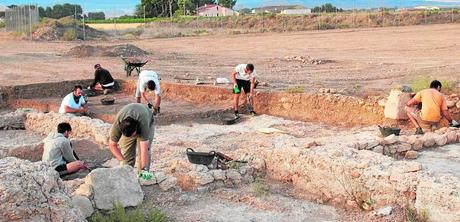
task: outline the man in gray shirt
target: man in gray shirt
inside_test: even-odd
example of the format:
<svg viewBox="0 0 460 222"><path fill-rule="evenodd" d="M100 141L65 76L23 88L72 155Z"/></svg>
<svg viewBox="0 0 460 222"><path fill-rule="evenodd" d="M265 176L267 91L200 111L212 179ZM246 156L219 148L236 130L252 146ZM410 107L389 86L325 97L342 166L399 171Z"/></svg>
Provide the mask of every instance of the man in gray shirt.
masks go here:
<svg viewBox="0 0 460 222"><path fill-rule="evenodd" d="M52 132L43 140L44 144L44 151L42 157L42 161L50 164L61 176L77 172L81 169L86 169L86 167L82 161L81 162L71 146L69 138L72 129L69 123L60 123L57 127L57 132Z"/></svg>

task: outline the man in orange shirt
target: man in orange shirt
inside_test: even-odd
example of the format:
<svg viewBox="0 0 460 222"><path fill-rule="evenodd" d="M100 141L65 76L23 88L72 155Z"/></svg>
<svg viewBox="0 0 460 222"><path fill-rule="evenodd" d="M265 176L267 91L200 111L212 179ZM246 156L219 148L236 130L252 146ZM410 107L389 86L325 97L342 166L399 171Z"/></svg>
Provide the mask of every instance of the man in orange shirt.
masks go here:
<svg viewBox="0 0 460 222"><path fill-rule="evenodd" d="M434 127L438 127L442 117L446 118L449 122L450 125L452 125L452 119L448 111L448 109L444 95L440 92L442 87L442 83L437 80L433 80L430 85L430 89L426 89L419 92L415 95L415 97L408 101L406 105L406 112L408 116L411 121L417 128L415 134L423 134L422 126L428 126L428 128ZM416 105L421 104L421 110Z"/></svg>

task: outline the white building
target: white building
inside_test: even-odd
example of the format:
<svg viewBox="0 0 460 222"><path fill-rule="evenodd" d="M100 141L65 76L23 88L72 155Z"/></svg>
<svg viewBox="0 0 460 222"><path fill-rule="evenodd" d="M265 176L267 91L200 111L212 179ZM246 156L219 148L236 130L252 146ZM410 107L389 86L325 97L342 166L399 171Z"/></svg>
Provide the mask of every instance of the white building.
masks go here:
<svg viewBox="0 0 460 222"><path fill-rule="evenodd" d="M311 9L288 9L281 11L280 15L281 14L290 15L302 15L311 14Z"/></svg>
<svg viewBox="0 0 460 222"><path fill-rule="evenodd" d="M0 5L0 18L3 18L5 15L5 13L8 8L6 6Z"/></svg>
<svg viewBox="0 0 460 222"><path fill-rule="evenodd" d="M200 16L212 17L219 16L231 16L235 14L235 12L231 9L219 5L211 4L205 4L205 5L198 8L197 11L197 15Z"/></svg>

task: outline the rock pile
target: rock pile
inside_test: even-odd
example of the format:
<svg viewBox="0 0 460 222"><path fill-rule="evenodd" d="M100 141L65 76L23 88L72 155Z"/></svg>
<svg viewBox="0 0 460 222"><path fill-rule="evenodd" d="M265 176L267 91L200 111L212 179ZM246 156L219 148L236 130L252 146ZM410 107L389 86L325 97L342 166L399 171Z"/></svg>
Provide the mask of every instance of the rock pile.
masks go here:
<svg viewBox="0 0 460 222"><path fill-rule="evenodd" d="M256 171L254 167L246 164L237 164L232 168L224 170L220 169L210 169L206 166L193 164L192 170L186 173L179 176L182 180L186 180L190 182L185 189L196 188L199 190L206 190L213 189L217 187L236 187L244 183L252 183L254 180L256 175Z"/></svg>
<svg viewBox="0 0 460 222"><path fill-rule="evenodd" d="M428 132L423 135L399 136L391 135L385 138L371 139L360 141L353 142L353 143L349 145L353 148L361 150L371 150L378 153L390 156L400 156L404 157L408 159L413 159L417 158L417 152L424 148L429 148L437 146L442 146L448 144L460 142L460 129L451 127L449 128L445 127L438 130L434 132Z"/></svg>
<svg viewBox="0 0 460 222"><path fill-rule="evenodd" d="M71 48L67 54L67 55L81 58L86 57L96 56L107 57L142 57L148 55L149 53L131 44L127 44L125 45L103 46L81 45Z"/></svg>
<svg viewBox="0 0 460 222"><path fill-rule="evenodd" d="M21 110L17 110L19 111L9 113L2 115L0 115L0 130L10 130L25 129L24 123L25 117L25 112Z"/></svg>
<svg viewBox="0 0 460 222"><path fill-rule="evenodd" d="M306 64L320 65L323 64L335 62L333 60L323 59L312 59L308 56L285 56L284 59L286 61L297 61Z"/></svg>
<svg viewBox="0 0 460 222"><path fill-rule="evenodd" d="M8 157L0 160L0 221L83 221L84 219L79 210L72 207L70 198L63 183L61 181L57 172L42 162L31 163L30 161L18 159L13 157Z"/></svg>

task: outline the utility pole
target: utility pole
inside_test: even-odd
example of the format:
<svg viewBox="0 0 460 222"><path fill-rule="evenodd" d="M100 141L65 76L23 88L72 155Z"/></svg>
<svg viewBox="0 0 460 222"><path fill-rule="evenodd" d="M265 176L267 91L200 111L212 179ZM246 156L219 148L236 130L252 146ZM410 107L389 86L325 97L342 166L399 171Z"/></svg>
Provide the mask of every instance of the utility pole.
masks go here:
<svg viewBox="0 0 460 222"><path fill-rule="evenodd" d="M84 15L83 10L82 8L82 13L83 27L83 39L85 42L86 36L85 21L85 13Z"/></svg>
<svg viewBox="0 0 460 222"><path fill-rule="evenodd" d="M77 38L77 16L76 9L76 5L74 5L74 12L75 26L75 38Z"/></svg>

